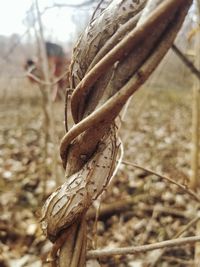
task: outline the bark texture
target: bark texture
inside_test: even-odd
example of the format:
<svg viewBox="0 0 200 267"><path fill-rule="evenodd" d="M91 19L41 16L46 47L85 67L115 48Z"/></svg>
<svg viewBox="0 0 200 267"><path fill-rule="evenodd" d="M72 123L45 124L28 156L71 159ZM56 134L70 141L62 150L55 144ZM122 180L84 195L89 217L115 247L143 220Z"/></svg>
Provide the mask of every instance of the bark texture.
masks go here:
<svg viewBox="0 0 200 267"><path fill-rule="evenodd" d="M140 22L140 16L146 4L145 0L138 1L130 0L113 0L102 13L97 13L83 34L74 50L70 76L71 87L73 92L71 98L71 110L75 125L69 131L62 139L60 149L64 167L66 171L66 182L49 197L43 209L42 226L47 236L54 242L57 250L52 254L59 257L53 261L60 267L69 266L78 267L86 265L86 229L85 224L86 212L93 202L107 187L117 167L116 160L120 145L117 134L119 124L117 118L125 104L132 95L148 78L158 65L171 46L183 22L192 0L163 0L146 19ZM65 234L66 239L62 239Z"/></svg>

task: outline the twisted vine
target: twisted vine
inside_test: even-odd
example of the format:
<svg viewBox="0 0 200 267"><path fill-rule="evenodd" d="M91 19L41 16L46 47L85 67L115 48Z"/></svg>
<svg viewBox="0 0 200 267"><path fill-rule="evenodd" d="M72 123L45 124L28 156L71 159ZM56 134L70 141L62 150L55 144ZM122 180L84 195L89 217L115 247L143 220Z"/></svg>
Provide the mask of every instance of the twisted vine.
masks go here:
<svg viewBox="0 0 200 267"><path fill-rule="evenodd" d="M54 266L71 267L86 266L86 212L93 202L108 186L116 168L118 149L120 145L117 136L118 124L117 119L122 109L132 94L143 84L158 65L171 46L184 20L192 0L165 0L145 19L140 17L147 1L123 0L113 0L107 8L93 19L83 34L74 50L70 78L71 88L73 92L71 98L71 110L75 125L66 134L61 141L60 152L66 174L66 182L53 193L47 200L43 208L42 227L48 238L55 243L50 257Z"/></svg>

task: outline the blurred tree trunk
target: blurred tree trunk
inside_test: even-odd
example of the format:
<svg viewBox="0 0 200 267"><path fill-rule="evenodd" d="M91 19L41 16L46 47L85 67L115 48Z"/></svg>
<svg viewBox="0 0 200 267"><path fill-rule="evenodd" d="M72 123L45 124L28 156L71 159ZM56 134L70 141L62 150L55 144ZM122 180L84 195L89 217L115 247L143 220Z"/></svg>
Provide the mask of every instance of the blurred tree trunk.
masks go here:
<svg viewBox="0 0 200 267"><path fill-rule="evenodd" d="M191 163L192 173L190 185L192 189L196 189L200 184L199 177L199 146L200 136L199 132L200 128L200 81L195 76L194 79L193 95L192 112L192 159ZM198 69L200 69L200 34L198 33L196 37L195 44L195 64ZM198 22L200 22L200 0L196 0L197 7L198 11L197 10L198 18Z"/></svg>
<svg viewBox="0 0 200 267"><path fill-rule="evenodd" d="M53 143L52 158L52 175L57 182L57 168L56 166L57 162L56 157L57 159L57 155L55 147L55 131L54 133L55 126L52 102L51 95L52 88L51 81L51 76L47 55L44 37L43 31L43 27L39 8L38 0L35 0L35 3L37 15L37 19L39 27L39 51L43 76L43 78L46 83L45 85L40 84L40 87L43 99L43 103L44 119L45 119L44 126L45 143L44 147L45 167L45 175L43 183L44 183L43 191L44 197L46 193L47 168L48 169L46 165L47 163L48 149L48 140L51 139L49 140Z"/></svg>
<svg viewBox="0 0 200 267"><path fill-rule="evenodd" d="M200 184L199 175L199 163L200 158L199 151L200 132L199 134L200 126L200 80L195 77L194 78L193 99L193 104L192 125L192 145L193 143L192 152L192 162L191 167L192 167L191 188L195 190L197 190ZM200 33L198 32L195 42L195 63L197 68L200 69ZM196 244L195 247L195 266L198 267L200 262L200 244ZM196 0L198 19L198 23L200 23L200 0ZM196 228L196 235L200 235L200 222L198 222Z"/></svg>

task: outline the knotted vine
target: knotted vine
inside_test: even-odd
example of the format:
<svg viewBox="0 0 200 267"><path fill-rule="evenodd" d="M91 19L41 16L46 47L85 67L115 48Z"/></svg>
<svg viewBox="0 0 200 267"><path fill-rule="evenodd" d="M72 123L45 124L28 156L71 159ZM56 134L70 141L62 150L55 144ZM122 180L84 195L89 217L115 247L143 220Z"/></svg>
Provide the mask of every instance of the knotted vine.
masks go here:
<svg viewBox="0 0 200 267"><path fill-rule="evenodd" d="M53 266L68 267L86 266L87 235L86 224L86 214L88 209L108 186L117 166L118 151L120 146L118 138L119 116L125 104L132 95L148 78L158 65L173 43L191 4L192 0L164 0L159 3L154 11L147 15L142 14L146 4L147 0L113 0L101 13L97 12L80 38L74 50L70 73L71 97L71 112L74 122L73 127L66 133L61 142L60 151L65 170L66 182L55 191L47 200L43 208L42 227L48 237L54 244L51 254L51 259Z"/></svg>

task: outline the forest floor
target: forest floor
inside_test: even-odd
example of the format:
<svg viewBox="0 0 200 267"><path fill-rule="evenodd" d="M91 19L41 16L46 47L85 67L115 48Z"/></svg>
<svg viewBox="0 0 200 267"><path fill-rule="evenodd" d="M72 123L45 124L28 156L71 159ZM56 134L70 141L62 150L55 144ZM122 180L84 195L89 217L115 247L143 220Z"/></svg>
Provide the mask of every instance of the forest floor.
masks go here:
<svg viewBox="0 0 200 267"><path fill-rule="evenodd" d="M0 105L0 191L0 267L34 267L49 266L45 261L52 244L47 241L41 230L39 222L39 212L45 199L56 187L55 177L51 176L52 152L59 149L59 141L64 133L64 102L58 102L54 103L56 142L56 147L52 143L48 143L48 157L44 159L44 128L42 108L39 93L19 96L15 93L3 96ZM162 178L132 166L122 163L110 187L103 198L101 206L103 211L107 206L107 212L100 214L96 231L93 220L88 221L89 233L88 238L97 248L135 246L157 242L174 238L187 224L197 216L198 204L190 195L182 191L179 187L166 181ZM183 90L142 88L132 100L121 127L121 138L124 145L124 156L123 160L140 165L166 175L172 178L181 184L188 185L191 173L190 169L191 153L191 90ZM106 267L136 267L155 266L159 267L180 266L194 266L194 245L184 245L184 246L134 255L109 257L101 260L101 266ZM58 183L62 183L64 175L58 153L57 155ZM189 236L195 235L196 224L193 224L182 236Z"/></svg>

